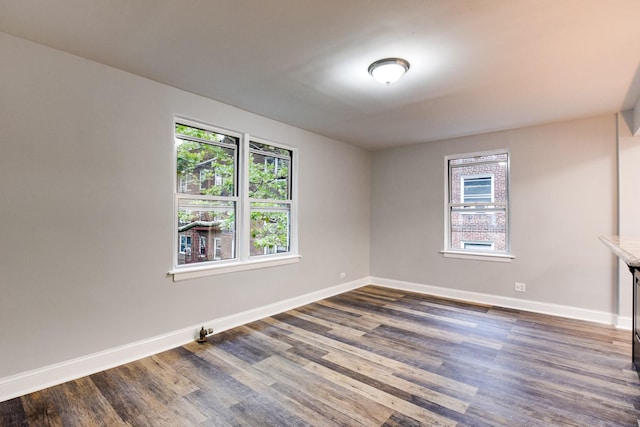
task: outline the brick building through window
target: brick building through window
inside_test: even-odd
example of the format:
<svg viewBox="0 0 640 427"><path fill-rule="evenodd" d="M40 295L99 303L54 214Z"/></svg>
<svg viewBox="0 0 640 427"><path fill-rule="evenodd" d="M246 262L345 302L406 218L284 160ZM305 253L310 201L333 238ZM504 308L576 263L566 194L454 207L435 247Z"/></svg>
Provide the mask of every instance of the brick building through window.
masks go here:
<svg viewBox="0 0 640 427"><path fill-rule="evenodd" d="M448 175L448 236L447 249L454 251L488 252L505 253L509 252L508 226L508 152L484 153L447 159Z"/></svg>

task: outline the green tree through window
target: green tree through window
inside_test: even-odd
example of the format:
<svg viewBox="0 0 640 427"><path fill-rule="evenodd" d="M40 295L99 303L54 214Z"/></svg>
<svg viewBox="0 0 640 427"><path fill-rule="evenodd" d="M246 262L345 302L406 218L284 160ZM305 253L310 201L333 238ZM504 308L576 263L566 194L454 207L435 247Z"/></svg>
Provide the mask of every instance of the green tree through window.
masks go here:
<svg viewBox="0 0 640 427"><path fill-rule="evenodd" d="M291 199L290 178L291 151L252 141L250 145L249 160L249 189L251 225L251 255L267 254L289 251L290 219L290 203Z"/></svg>

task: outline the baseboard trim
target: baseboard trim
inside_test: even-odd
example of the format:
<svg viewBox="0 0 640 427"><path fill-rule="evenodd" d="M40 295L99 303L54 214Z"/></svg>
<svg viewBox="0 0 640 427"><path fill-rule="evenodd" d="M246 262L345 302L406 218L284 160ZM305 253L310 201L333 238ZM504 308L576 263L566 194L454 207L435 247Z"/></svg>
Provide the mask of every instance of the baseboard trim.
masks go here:
<svg viewBox="0 0 640 427"><path fill-rule="evenodd" d="M491 305L507 308L516 309L557 316L594 322L603 324L614 325L621 329L631 329L631 318L624 318L611 313L575 307L507 297L428 285L376 277L369 278L371 284L402 290L476 303Z"/></svg>
<svg viewBox="0 0 640 427"><path fill-rule="evenodd" d="M615 324L616 328L631 331L632 329L632 317L630 316L617 316Z"/></svg>
<svg viewBox="0 0 640 427"><path fill-rule="evenodd" d="M0 379L0 402L79 378L174 348L184 345L194 340L200 327L212 328L217 333L305 305L370 284L391 288L476 303L492 305L613 325L621 329L631 330L632 317L619 316L609 313L575 307L466 291L423 284L373 277L367 277L235 314L207 321L165 334L84 356Z"/></svg>
<svg viewBox="0 0 640 427"><path fill-rule="evenodd" d="M370 284L368 277L357 280L335 286L235 314L207 321L168 333L88 355L3 378L0 378L0 402L4 401L108 369L187 344L197 338L200 326L211 328L216 332L220 332L311 303Z"/></svg>

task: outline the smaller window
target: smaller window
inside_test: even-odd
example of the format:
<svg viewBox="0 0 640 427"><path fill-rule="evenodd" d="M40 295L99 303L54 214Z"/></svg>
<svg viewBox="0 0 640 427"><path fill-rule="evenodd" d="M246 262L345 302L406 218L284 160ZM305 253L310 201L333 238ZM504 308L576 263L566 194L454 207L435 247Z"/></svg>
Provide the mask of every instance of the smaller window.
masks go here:
<svg viewBox="0 0 640 427"><path fill-rule="evenodd" d="M214 238L214 260L218 260L222 259L222 239L220 238Z"/></svg>
<svg viewBox="0 0 640 427"><path fill-rule="evenodd" d="M494 202L493 189L493 175L488 175L486 176L462 176L462 193L461 202L465 203Z"/></svg>
<svg viewBox="0 0 640 427"><path fill-rule="evenodd" d="M185 235L181 235L180 238L180 252L184 254L185 253L191 253L191 236Z"/></svg>
<svg viewBox="0 0 640 427"><path fill-rule="evenodd" d="M206 256L207 251L207 247L206 246L207 240L206 236L199 236L199 254L202 256Z"/></svg>
<svg viewBox="0 0 640 427"><path fill-rule="evenodd" d="M207 177L207 170L203 169L202 168L199 172L199 177L200 189L201 191L206 189L207 187L206 183Z"/></svg>
<svg viewBox="0 0 640 427"><path fill-rule="evenodd" d="M462 249L469 250L493 250L494 248L494 242L481 242L477 241L473 242L469 241L465 241L461 242L462 245Z"/></svg>
<svg viewBox="0 0 640 427"><path fill-rule="evenodd" d="M445 157L445 163L447 182L446 186L445 245L445 252L478 252L483 254L510 255L509 224L509 152L504 150L490 152L474 153Z"/></svg>
<svg viewBox="0 0 640 427"><path fill-rule="evenodd" d="M184 175L183 175L179 177L178 191L181 192L188 192L189 182L189 177Z"/></svg>

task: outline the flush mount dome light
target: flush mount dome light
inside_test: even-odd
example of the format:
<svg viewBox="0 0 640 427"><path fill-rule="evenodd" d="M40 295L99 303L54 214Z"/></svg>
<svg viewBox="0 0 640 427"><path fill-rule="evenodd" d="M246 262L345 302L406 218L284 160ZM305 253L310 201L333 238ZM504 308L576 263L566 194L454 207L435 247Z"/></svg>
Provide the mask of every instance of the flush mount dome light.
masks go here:
<svg viewBox="0 0 640 427"><path fill-rule="evenodd" d="M369 66L368 71L373 77L377 81L383 84L388 85L398 80L405 72L409 70L410 66L409 62L400 58L386 58L374 62Z"/></svg>

